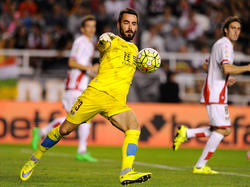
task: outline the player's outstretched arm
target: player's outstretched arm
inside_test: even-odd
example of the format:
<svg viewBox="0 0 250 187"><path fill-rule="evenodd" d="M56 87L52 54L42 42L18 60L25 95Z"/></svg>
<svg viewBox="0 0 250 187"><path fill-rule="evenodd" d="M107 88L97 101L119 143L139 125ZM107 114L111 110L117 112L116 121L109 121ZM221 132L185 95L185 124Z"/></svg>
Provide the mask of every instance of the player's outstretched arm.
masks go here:
<svg viewBox="0 0 250 187"><path fill-rule="evenodd" d="M116 36L116 35L110 32L109 32L102 34L99 38L99 40L97 46L98 50L101 52L105 51L107 49L111 46L111 42Z"/></svg>
<svg viewBox="0 0 250 187"><path fill-rule="evenodd" d="M239 66L228 64L223 64L223 69L225 74L241 74L241 73L250 71L250 64L243 66Z"/></svg>
<svg viewBox="0 0 250 187"><path fill-rule="evenodd" d="M98 71L98 69L99 65L98 67L94 66L86 66L82 65L75 60L76 59L70 58L69 57L68 65L70 68L74 68L78 69L82 71L91 71L95 73L99 72Z"/></svg>

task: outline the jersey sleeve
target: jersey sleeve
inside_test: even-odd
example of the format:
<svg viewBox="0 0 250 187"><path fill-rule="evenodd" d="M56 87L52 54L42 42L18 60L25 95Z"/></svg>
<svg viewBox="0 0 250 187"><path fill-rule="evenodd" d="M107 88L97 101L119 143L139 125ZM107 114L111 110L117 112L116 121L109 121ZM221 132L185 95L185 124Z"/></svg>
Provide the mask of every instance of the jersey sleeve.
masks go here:
<svg viewBox="0 0 250 187"><path fill-rule="evenodd" d="M73 58L77 63L84 64L86 60L86 56L88 56L84 54L86 53L85 46L80 44L79 42L74 42L71 50L70 58Z"/></svg>
<svg viewBox="0 0 250 187"><path fill-rule="evenodd" d="M219 62L221 66L222 65L226 63L232 64L233 62L233 56L232 58L233 54L233 51L229 45L225 44L221 45L220 51L221 53L221 58Z"/></svg>
<svg viewBox="0 0 250 187"><path fill-rule="evenodd" d="M75 41L72 46L71 53L70 54L70 58L74 59L75 61L77 57L77 52L79 51L79 47L80 47L78 43Z"/></svg>

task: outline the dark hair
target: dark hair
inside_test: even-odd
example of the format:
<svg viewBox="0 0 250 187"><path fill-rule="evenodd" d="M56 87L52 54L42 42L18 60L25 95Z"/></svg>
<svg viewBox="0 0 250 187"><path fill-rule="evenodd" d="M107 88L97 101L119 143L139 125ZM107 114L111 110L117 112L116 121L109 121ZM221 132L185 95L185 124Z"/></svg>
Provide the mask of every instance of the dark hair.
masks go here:
<svg viewBox="0 0 250 187"><path fill-rule="evenodd" d="M118 22L121 23L121 20L123 16L123 14L127 14L125 13L129 14L132 14L136 16L137 18L137 24L139 22L139 18L138 14L136 10L131 8L127 8L123 9L122 11L120 11L119 15Z"/></svg>
<svg viewBox="0 0 250 187"><path fill-rule="evenodd" d="M226 35L225 28L227 28L228 30L230 23L235 22L241 23L239 24L241 25L242 24L241 19L239 17L235 16L231 16L229 17L223 22L222 27L222 32L225 37Z"/></svg>
<svg viewBox="0 0 250 187"><path fill-rule="evenodd" d="M84 27L86 22L92 20L96 21L96 20L95 16L91 15L85 15L87 16L83 16L85 17L83 18L81 23L81 27Z"/></svg>

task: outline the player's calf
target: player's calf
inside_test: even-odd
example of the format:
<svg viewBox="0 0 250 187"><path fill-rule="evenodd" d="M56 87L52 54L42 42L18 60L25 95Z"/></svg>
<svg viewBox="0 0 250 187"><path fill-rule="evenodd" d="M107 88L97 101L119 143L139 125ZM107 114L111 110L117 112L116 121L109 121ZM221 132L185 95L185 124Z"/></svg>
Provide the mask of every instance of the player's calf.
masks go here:
<svg viewBox="0 0 250 187"><path fill-rule="evenodd" d="M62 136L59 131L60 127L61 126L58 126L50 131L34 154L32 156L25 164L22 168L20 174L20 176L21 180L25 181L29 179L31 176L33 172L33 169L46 151L50 148L52 147L59 142L62 137Z"/></svg>

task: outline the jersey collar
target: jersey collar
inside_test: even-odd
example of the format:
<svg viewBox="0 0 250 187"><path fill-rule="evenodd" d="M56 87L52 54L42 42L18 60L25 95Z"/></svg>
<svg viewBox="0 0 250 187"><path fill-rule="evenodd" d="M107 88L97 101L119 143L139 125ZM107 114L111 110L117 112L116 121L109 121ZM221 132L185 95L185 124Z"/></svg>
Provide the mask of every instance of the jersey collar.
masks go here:
<svg viewBox="0 0 250 187"><path fill-rule="evenodd" d="M223 38L225 38L225 40L229 43L230 43L231 46L233 46L233 44L228 37L224 36Z"/></svg>

